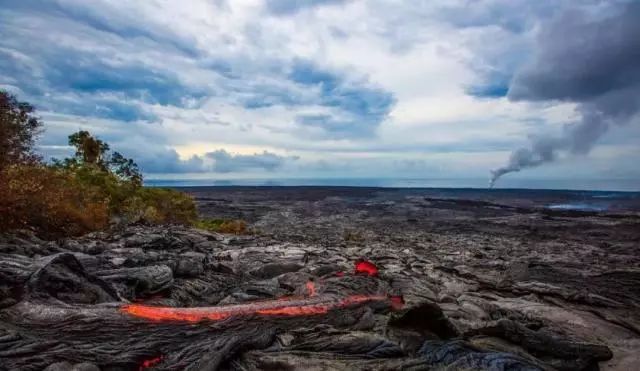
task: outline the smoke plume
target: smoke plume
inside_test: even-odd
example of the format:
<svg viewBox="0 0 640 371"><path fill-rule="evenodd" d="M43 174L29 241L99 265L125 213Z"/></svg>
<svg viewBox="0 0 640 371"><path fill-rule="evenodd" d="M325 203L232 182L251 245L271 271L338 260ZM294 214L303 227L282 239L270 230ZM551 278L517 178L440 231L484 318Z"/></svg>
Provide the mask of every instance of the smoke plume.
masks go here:
<svg viewBox="0 0 640 371"><path fill-rule="evenodd" d="M611 126L636 123L640 109L640 2L622 4L618 2L602 10L598 16L582 11L567 12L544 26L537 39L537 49L532 63L526 65L516 73L510 84L508 96L511 101L548 101L577 103L578 120L566 124L562 133L554 137L546 136L533 137L527 147L517 149L511 155L506 165L492 171L490 187L503 175L554 161L560 153L587 154Z"/></svg>

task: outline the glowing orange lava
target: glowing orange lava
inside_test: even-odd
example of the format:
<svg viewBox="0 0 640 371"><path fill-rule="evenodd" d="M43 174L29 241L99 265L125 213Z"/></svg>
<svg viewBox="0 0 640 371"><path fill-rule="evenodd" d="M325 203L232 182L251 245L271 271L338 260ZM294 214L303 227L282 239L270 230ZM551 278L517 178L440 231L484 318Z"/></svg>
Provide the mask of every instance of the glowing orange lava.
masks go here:
<svg viewBox="0 0 640 371"><path fill-rule="evenodd" d="M372 263L368 261L364 260L358 260L355 264L355 272L358 273L362 273L366 274L370 276L377 276L378 274L378 268Z"/></svg>
<svg viewBox="0 0 640 371"><path fill-rule="evenodd" d="M121 307L122 311L134 316L159 321L170 321L193 322L198 322L204 320L221 320L230 316L232 314L218 311L208 311L200 310L200 308L181 308L148 306L139 304L132 304ZM189 309L188 311L184 309Z"/></svg>
<svg viewBox="0 0 640 371"><path fill-rule="evenodd" d="M261 309L256 311L257 314L266 315L300 316L319 314L325 314L329 312L330 307L326 305L311 305L309 306L291 306L279 308Z"/></svg>
<svg viewBox="0 0 640 371"><path fill-rule="evenodd" d="M352 306L370 302L389 302L389 297L382 295L353 295L339 299L332 297L289 298L285 301L281 299L243 304L214 307L177 308L148 306L137 304L130 304L122 306L120 310L124 313L137 317L155 321L199 322L208 320L213 321L221 320L234 316L261 315L278 316L299 316L325 314L334 309Z"/></svg>
<svg viewBox="0 0 640 371"><path fill-rule="evenodd" d="M272 300L215 307L176 308L170 307L157 307L138 304L130 304L120 307L121 312L136 317L156 321L198 322L203 321L218 321L234 316L264 315L273 316L300 316L325 314L334 309L352 306L370 302L386 302L393 309L400 309L404 303L402 296L370 295L352 295L342 298L338 298L334 296L317 295L316 287L314 281L309 281L305 285L308 296L304 298L292 296ZM355 273L373 276L378 276L378 268L371 262L364 260L358 260L355 265ZM335 276L342 276L345 272L337 272Z"/></svg>

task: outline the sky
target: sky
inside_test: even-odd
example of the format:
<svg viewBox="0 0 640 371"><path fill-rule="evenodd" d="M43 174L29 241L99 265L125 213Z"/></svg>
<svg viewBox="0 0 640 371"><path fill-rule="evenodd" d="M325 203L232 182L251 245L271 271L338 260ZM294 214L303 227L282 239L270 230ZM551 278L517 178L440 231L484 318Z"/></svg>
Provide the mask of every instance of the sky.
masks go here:
<svg viewBox="0 0 640 371"><path fill-rule="evenodd" d="M640 3L636 1L488 0L261 0L145 0L0 0L0 87L35 105L46 126L38 150L47 158L68 156L67 135L84 128L109 143L111 148L135 159L148 179L349 178L353 177L454 179L481 178L500 186L504 179L535 180L640 179Z"/></svg>

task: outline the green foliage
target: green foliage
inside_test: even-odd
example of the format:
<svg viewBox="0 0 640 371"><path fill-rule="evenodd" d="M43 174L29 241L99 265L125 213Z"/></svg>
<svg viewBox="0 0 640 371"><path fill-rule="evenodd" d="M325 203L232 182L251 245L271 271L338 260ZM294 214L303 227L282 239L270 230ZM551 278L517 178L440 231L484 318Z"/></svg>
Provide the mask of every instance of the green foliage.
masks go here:
<svg viewBox="0 0 640 371"><path fill-rule="evenodd" d="M121 179L130 181L137 186L141 186L143 180L141 172L139 170L138 166L132 159L128 159L123 156L118 152L114 152L111 156L108 162L108 166L111 172L116 175Z"/></svg>
<svg viewBox="0 0 640 371"><path fill-rule="evenodd" d="M89 168L96 168L103 172L107 172L115 175L123 180L130 181L133 185L142 186L143 178L137 164L131 159L126 158L118 152L109 153L110 146L101 140L93 136L87 131L79 131L69 136L69 145L75 147L75 154L73 158L68 158L61 161L54 159L54 166L70 169Z"/></svg>
<svg viewBox="0 0 640 371"><path fill-rule="evenodd" d="M37 158L33 151L34 140L39 133L42 125L41 121L34 114L34 107L27 103L18 101L16 97L0 89L0 171L11 165L36 162Z"/></svg>
<svg viewBox="0 0 640 371"><path fill-rule="evenodd" d="M247 233L247 225L245 221L241 220L213 219L201 219L196 221L194 225L197 228L214 232L223 233L236 234L238 235Z"/></svg>
<svg viewBox="0 0 640 371"><path fill-rule="evenodd" d="M137 188L133 194L121 204L120 214L125 216L131 221L139 221L154 224L161 224L165 223L176 224L191 225L197 220L197 211L194 203L192 197L184 193L170 189L158 188Z"/></svg>
<svg viewBox="0 0 640 371"><path fill-rule="evenodd" d="M107 164L105 158L109 148L108 144L99 139L94 137L87 131L79 131L67 137L69 138L68 144L76 148L75 156L75 160L83 164L91 164L101 168L102 169L107 169Z"/></svg>
<svg viewBox="0 0 640 371"><path fill-rule="evenodd" d="M107 152L109 148L107 144L83 131L70 136L70 145L76 146L76 154L74 158L56 162L54 166L65 171L72 172L81 185L98 189L105 196L112 219L120 224L135 223L164 224L164 223L190 225L196 220L197 216L196 208L192 198L184 193L168 189L142 187L142 176L133 160L126 158L116 151L110 157Z"/></svg>

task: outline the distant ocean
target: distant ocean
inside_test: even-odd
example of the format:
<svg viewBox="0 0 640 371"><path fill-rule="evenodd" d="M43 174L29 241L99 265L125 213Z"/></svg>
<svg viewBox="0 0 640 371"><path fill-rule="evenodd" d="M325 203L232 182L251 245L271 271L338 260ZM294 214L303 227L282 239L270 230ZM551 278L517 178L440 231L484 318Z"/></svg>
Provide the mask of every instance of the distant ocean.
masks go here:
<svg viewBox="0 0 640 371"><path fill-rule="evenodd" d="M186 187L209 186L339 186L362 187L407 188L487 188L489 179L483 178L455 179L408 179L374 178L291 178L289 179L188 179L153 179L145 180L145 185L152 187ZM503 178L496 185L495 189L527 189L617 191L640 192L640 179L621 179L601 180L575 179L553 180L527 179L517 179Z"/></svg>

